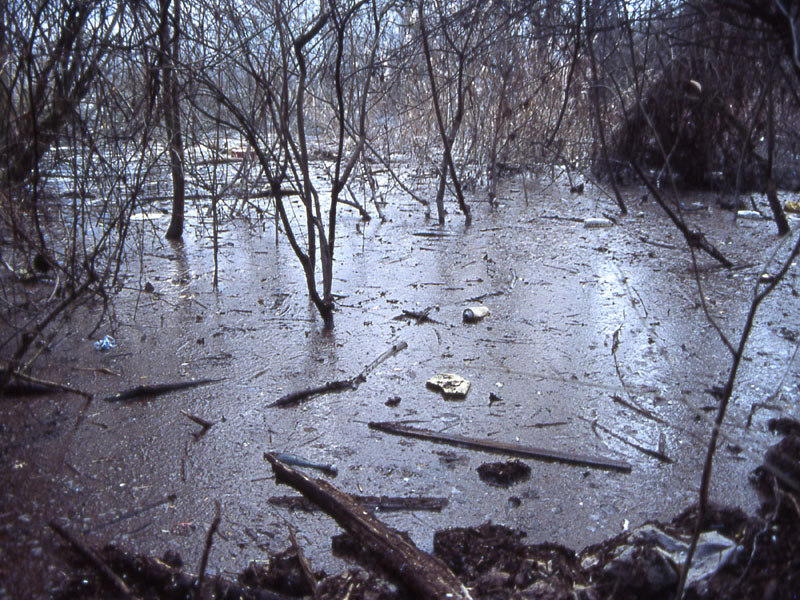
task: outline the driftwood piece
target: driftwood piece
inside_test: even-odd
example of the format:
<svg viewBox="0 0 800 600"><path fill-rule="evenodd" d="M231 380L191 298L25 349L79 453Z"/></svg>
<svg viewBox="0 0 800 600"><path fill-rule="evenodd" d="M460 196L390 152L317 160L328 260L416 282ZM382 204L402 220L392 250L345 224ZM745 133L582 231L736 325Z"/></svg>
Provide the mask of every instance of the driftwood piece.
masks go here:
<svg viewBox="0 0 800 600"><path fill-rule="evenodd" d="M63 539L68 542L73 549L84 558L100 573L126 598L133 600L137 598L124 580L111 569L105 561L90 548L54 521L50 521L49 527Z"/></svg>
<svg viewBox="0 0 800 600"><path fill-rule="evenodd" d="M630 472L631 467L628 463L604 457L594 457L552 450L485 440L415 428L398 423L388 422L370 422L368 427L387 433L468 448L526 458L579 465L624 472Z"/></svg>
<svg viewBox="0 0 800 600"><path fill-rule="evenodd" d="M118 393L103 399L108 402L122 402L151 399L156 396L174 391L186 389L217 382L222 381L222 379L201 379L190 381L149 385L141 385Z"/></svg>
<svg viewBox="0 0 800 600"><path fill-rule="evenodd" d="M277 481L289 484L335 519L337 523L354 536L370 551L380 558L383 565L417 598L424 600L469 600L471 596L463 584L441 560L422 551L392 530L366 510L351 497L323 480L313 480L305 475L286 466L269 453L264 456L270 462Z"/></svg>
<svg viewBox="0 0 800 600"><path fill-rule="evenodd" d="M378 365L407 348L407 343L403 341L394 345L368 365L357 375L349 379L329 382L323 385L292 392L281 397L267 406L271 407L288 407L316 396L327 393L348 390L355 390Z"/></svg>
<svg viewBox="0 0 800 600"><path fill-rule="evenodd" d="M352 498L365 508L374 512L381 511L431 511L438 512L448 506L448 499L443 497L428 497L424 496L404 497L374 496L368 495L352 495ZM302 510L308 512L319 510L317 506L302 496L273 496L268 499L270 504L292 510Z"/></svg>

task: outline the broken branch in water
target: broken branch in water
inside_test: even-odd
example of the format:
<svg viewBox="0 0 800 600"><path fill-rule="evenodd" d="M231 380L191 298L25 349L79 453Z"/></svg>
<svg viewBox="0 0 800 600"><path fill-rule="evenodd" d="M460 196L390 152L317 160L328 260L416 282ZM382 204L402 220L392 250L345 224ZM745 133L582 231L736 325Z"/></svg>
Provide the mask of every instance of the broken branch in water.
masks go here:
<svg viewBox="0 0 800 600"><path fill-rule="evenodd" d="M106 402L118 402L151 399L150 398L174 391L186 389L217 382L222 381L222 379L200 379L198 380L172 383L148 385L141 385L119 393L115 395L104 398Z"/></svg>
<svg viewBox="0 0 800 600"><path fill-rule="evenodd" d="M399 511L403 510L416 511L431 511L438 512L448 506L448 499L441 497L397 497L353 495L352 498L364 507L375 512L380 511ZM273 496L268 499L270 504L294 510L302 510L308 512L312 512L318 509L314 504L302 496Z"/></svg>
<svg viewBox="0 0 800 600"><path fill-rule="evenodd" d="M403 538L367 511L349 495L322 480L314 480L282 463L269 453L264 456L271 465L277 481L290 485L332 517L342 527L359 540L364 547L377 555L384 566L416 597L421 599L440 600L448 598L454 600L470 600L471 596L463 584L442 561L420 550L410 541Z"/></svg>
<svg viewBox="0 0 800 600"><path fill-rule="evenodd" d="M122 578L113 571L95 552L57 523L55 521L51 521L48 526L63 539L70 544L70 546L84 558L98 571L110 581L114 586L124 597L132 600L137 598Z"/></svg>
<svg viewBox="0 0 800 600"><path fill-rule="evenodd" d="M281 397L267 406L272 407L286 407L325 393L347 390L355 390L377 366L408 347L406 342L402 341L394 345L389 349L364 368L361 373L347 380L339 380L327 383L323 385L292 392Z"/></svg>
<svg viewBox="0 0 800 600"><path fill-rule="evenodd" d="M387 433L469 448L527 458L566 463L625 472L630 472L631 466L627 463L604 457L593 457L551 450L472 438L452 434L440 433L434 431L410 427L399 423L387 422L370 422L368 427Z"/></svg>

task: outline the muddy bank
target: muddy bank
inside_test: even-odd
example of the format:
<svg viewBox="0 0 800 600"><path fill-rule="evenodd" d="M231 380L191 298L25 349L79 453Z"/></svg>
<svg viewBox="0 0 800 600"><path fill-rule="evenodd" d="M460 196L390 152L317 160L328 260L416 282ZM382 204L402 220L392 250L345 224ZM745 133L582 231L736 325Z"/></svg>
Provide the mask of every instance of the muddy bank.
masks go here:
<svg viewBox="0 0 800 600"><path fill-rule="evenodd" d="M704 314L684 242L650 202L632 203L631 215L606 228L586 229L582 219L612 214L612 204L597 197L571 195L566 185L529 189L527 206L519 184L511 181L496 209L477 201L474 227L465 230L459 215L451 215L445 230L432 229L419 205L397 196L385 210L391 221L362 223L354 212L341 216L335 291L339 295L335 331L325 334L307 299L300 272L288 248L275 245L270 222L231 221L222 233L219 291L211 289L213 266L207 222L198 209L182 246L148 242L129 262L126 285L109 315L78 314L53 336L38 373L92 392L94 401L66 395L1 398L2 438L0 541L7 559L3 577L4 595L44 597L63 584L68 568L46 523L55 518L96 548L110 542L129 552L160 556L169 549L196 566L219 500L223 516L209 560L209 573L239 573L249 562L289 547L287 521L315 568L341 573L346 565L330 556L330 539L339 529L320 513L291 512L266 500L282 493L262 460L265 451L286 452L339 468L336 485L349 493L373 496L447 498L442 511L398 511L385 515L388 525L408 533L423 550L433 550L432 531L449 527L477 527L488 520L526 533L528 543L550 542L579 550L655 519L667 522L695 500L714 396L706 391L721 383L730 364L727 352ZM792 361L797 335L796 273L792 271L760 313L724 433L712 487L712 498L754 514L759 502L745 482L772 439L766 421L778 415L796 416L798 372ZM738 332L752 286L775 240L772 222L734 220L703 197L685 199L705 207L685 215L736 263L735 269L723 270L702 256L698 260L709 311L728 335ZM628 473L525 459L532 475L509 489L481 482L477 469L496 455L392 436L368 428L369 421L400 421L422 428L486 440L617 459L632 465ZM354 376L400 340L409 347L375 369L358 389L323 395L286 409L267 406L287 393ZM208 377L224 381L136 402L114 403L100 400L128 388ZM472 382L465 399L451 400L425 387L430 376L453 372ZM462 311L480 302L491 314L475 323L463 323ZM91 343L106 333L115 337L117 348L98 353ZM152 240L162 221L141 222L141 240ZM430 322L395 318L430 308ZM214 423L204 435L186 413ZM638 447L663 452L669 463L642 452Z"/></svg>
<svg viewBox="0 0 800 600"><path fill-rule="evenodd" d="M668 524L651 523L591 546L579 553L554 543L528 544L524 532L488 522L478 527L440 530L434 534L433 555L442 561L425 573L432 583L435 570L442 567L466 585L465 597L497 600L513 598L672 598L677 584L682 561L697 520L694 508L689 508ZM750 479L760 493L762 502L758 516L748 516L739 509L714 508L706 514L695 560L687 578L687 598L794 598L800 581L800 497L796 483L800 478L800 438L791 434L769 450L764 464L753 472ZM234 580L216 577L200 584L210 597L282 600L292 597L400 599L420 597L403 577L403 570L411 565L393 565L390 557L378 561L375 554L365 551L364 540L352 532L333 538L333 549L360 564L362 568L331 576L315 571L296 542L290 549L263 562L253 563ZM116 586L141 597L186 598L198 586L197 578L185 572L180 556L169 552L163 560L129 555L109 546L92 561L76 561L71 581L57 598L90 598L114 594L114 575L124 578ZM103 566L111 567L113 574L102 575Z"/></svg>

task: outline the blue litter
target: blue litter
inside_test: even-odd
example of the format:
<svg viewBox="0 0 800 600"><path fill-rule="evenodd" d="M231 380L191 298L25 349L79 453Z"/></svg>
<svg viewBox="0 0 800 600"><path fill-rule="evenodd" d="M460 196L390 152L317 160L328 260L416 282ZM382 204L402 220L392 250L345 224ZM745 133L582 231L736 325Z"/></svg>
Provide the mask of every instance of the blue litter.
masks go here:
<svg viewBox="0 0 800 600"><path fill-rule="evenodd" d="M101 351L105 351L116 347L116 342L114 338L108 335L100 340L94 342L94 346L96 350Z"/></svg>

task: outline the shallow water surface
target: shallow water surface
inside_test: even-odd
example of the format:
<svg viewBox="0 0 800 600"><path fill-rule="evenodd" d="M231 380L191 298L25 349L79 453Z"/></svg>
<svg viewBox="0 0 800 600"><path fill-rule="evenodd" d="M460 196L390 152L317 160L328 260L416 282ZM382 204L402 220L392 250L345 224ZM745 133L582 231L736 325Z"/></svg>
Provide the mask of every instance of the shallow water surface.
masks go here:
<svg viewBox="0 0 800 600"><path fill-rule="evenodd" d="M652 203L631 200L631 213L609 228L585 229L581 219L615 213L608 200L570 194L566 185L528 191L528 205L514 181L508 183L497 208L476 201L474 225L466 229L457 213L439 231L414 201L394 197L385 209L390 221L362 223L348 208L340 215L334 290L338 296L335 330L325 333L307 297L300 268L287 244L275 245L271 223L232 221L221 232L218 291L212 288L213 259L207 230L195 215L181 245L153 243L132 261L126 285L97 334L113 334L119 345L109 352L96 352L87 337L100 313L75 315L44 358L49 375L96 394L91 403L72 395L2 400L0 545L5 549L1 591L13 597L44 595L63 578L66 557L45 525L52 518L97 547L110 542L136 552L160 555L174 548L195 571L217 500L222 506L222 523L210 556L210 570L230 573L289 546L287 528L291 524L315 569L341 570L329 547L338 526L321 513L292 512L268 503L269 496L294 494L274 481L262 454L275 450L338 466L337 487L352 494L445 497L450 503L442 512L388 512L379 516L430 551L434 529L493 521L525 530L531 542L551 541L579 549L651 519L670 519L695 500L715 398L705 390L724 383L731 359L701 307L690 254L681 237ZM715 464L713 499L752 511L757 501L745 481L770 438L765 423L770 416L797 414L798 368L792 362L798 317L794 269L759 313ZM697 260L710 314L736 344L755 281L775 241L772 222L734 222L731 214L712 207L685 216L738 266L726 271L701 254ZM511 488L490 487L478 479L477 467L502 456L388 435L368 428L369 421L396 421L441 432L630 462L630 474L526 459L533 476ZM353 376L400 340L409 347L378 366L356 390L323 395L286 409L267 406L285 393ZM203 378L224 378L223 382L167 394L146 402L108 403L100 399L128 387ZM472 381L467 398L449 401L425 386L428 377L450 371ZM477 323L464 324L461 311L482 302L491 314ZM399 315L428 308L434 322L418 324ZM203 436L184 412L216 423ZM669 455L669 465L643 453L628 442ZM745 429L754 402L779 407L755 411ZM141 292L148 281L156 292Z"/></svg>

